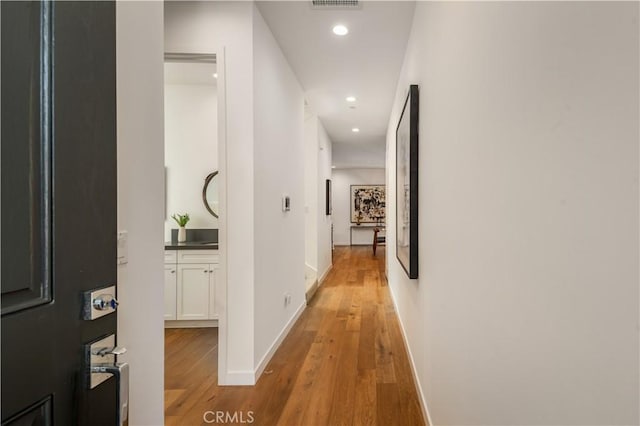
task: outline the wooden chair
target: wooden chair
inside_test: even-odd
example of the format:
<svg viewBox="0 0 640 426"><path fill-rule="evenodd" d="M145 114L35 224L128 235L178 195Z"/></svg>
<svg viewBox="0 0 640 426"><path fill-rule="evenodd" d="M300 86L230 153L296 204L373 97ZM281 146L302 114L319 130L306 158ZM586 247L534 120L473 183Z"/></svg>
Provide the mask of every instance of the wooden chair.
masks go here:
<svg viewBox="0 0 640 426"><path fill-rule="evenodd" d="M383 232L386 229L382 226L376 226L373 231L374 231L373 236L373 254L375 257L377 248L378 245L385 245L386 241L386 237L384 236L379 236L379 233Z"/></svg>

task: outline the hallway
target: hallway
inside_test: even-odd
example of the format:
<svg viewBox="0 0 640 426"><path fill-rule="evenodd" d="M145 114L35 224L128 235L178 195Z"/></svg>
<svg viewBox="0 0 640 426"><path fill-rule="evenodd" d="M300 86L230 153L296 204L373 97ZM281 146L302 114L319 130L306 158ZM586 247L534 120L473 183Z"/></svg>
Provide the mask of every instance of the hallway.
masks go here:
<svg viewBox="0 0 640 426"><path fill-rule="evenodd" d="M333 269L271 361L255 387L218 387L215 354L195 353L207 343L190 341L187 345L173 330L166 330L166 353L177 361L167 362L165 405L165 425L203 425L203 413L222 411L246 420L251 416L256 425L316 426L335 425L424 425L424 421L398 321L384 276L384 249L378 249L377 257L373 257L371 247L337 247L335 253ZM171 367L177 362L189 370L177 377L171 374ZM199 333L192 331L191 335L210 340L216 337L211 333Z"/></svg>

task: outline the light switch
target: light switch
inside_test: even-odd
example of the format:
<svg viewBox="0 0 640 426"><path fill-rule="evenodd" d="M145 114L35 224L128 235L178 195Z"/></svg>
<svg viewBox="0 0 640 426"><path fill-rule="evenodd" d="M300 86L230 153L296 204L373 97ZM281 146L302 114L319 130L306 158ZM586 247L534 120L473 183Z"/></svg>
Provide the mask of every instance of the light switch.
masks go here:
<svg viewBox="0 0 640 426"><path fill-rule="evenodd" d="M119 265L128 264L128 233L125 229L121 231L118 231L117 236L117 264Z"/></svg>

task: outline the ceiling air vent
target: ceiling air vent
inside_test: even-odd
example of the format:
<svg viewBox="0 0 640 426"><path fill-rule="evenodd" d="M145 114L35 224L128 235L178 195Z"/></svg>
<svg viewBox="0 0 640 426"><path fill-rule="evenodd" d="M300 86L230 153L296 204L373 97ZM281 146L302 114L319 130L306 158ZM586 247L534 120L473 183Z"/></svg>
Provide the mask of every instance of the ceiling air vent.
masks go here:
<svg viewBox="0 0 640 426"><path fill-rule="evenodd" d="M315 9L357 9L361 8L359 0L311 0L312 8Z"/></svg>

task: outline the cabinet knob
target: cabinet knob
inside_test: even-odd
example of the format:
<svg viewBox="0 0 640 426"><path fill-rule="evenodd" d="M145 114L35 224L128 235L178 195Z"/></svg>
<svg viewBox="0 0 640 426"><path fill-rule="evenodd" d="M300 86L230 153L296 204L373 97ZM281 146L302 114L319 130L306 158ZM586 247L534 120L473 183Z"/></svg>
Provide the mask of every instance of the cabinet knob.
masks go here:
<svg viewBox="0 0 640 426"><path fill-rule="evenodd" d="M176 270L171 270L171 273L176 273Z"/></svg>

